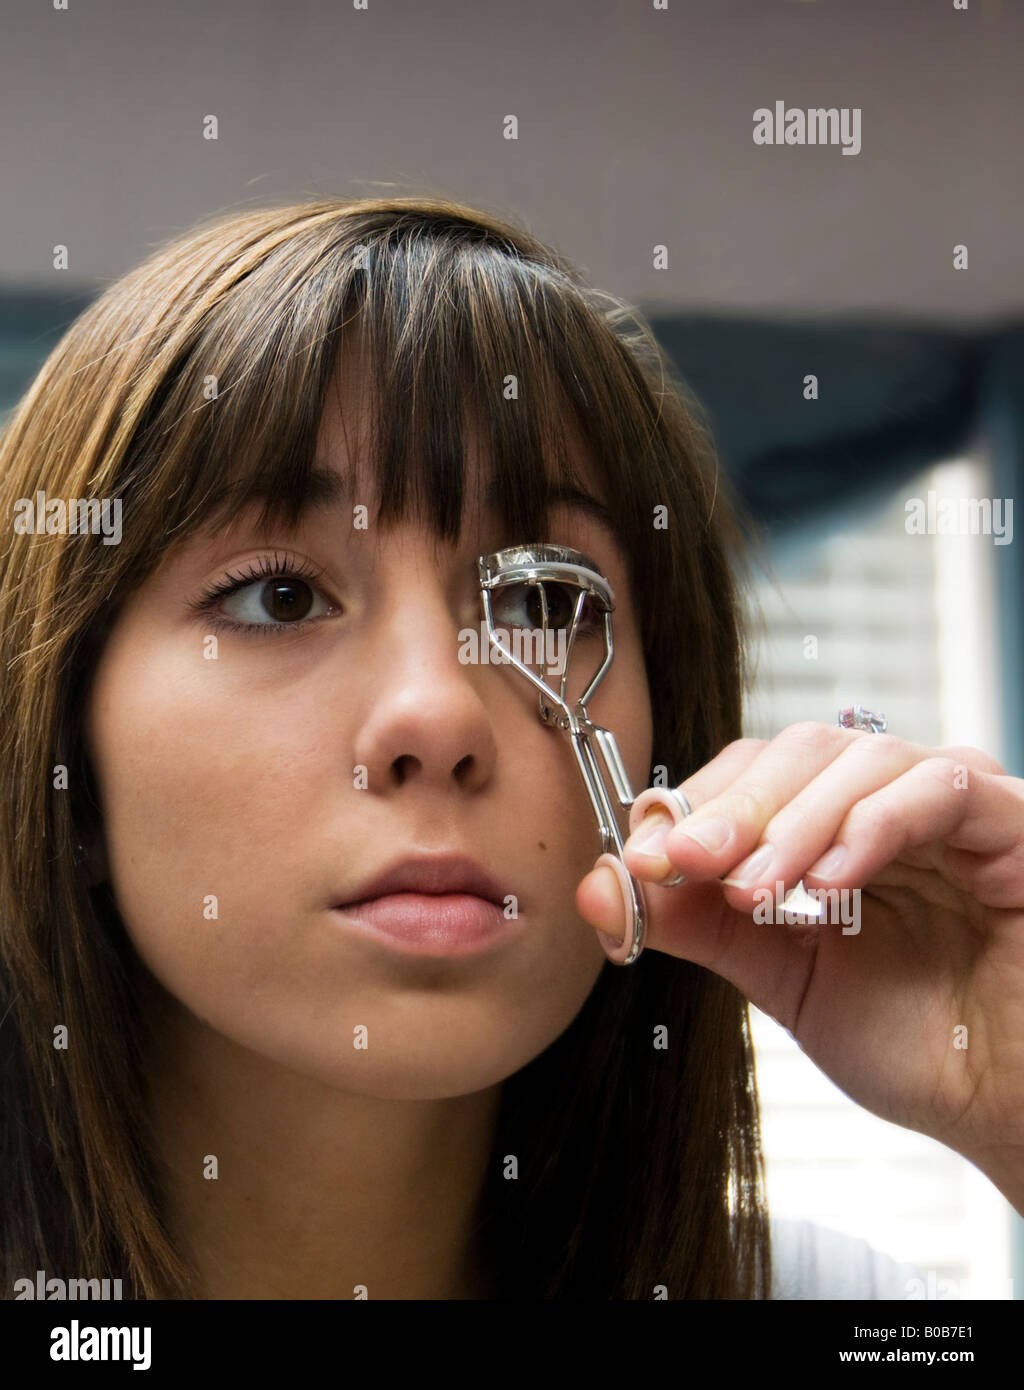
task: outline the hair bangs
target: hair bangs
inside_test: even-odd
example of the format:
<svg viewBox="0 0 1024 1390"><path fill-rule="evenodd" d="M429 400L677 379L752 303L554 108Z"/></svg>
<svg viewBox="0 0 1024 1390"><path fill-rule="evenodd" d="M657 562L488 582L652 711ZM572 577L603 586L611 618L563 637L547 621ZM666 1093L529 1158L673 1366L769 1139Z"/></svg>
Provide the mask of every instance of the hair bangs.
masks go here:
<svg viewBox="0 0 1024 1390"><path fill-rule="evenodd" d="M402 231L392 224L354 249L345 242L324 251L322 230L311 248L308 234L278 246L219 300L196 332L193 345L138 432L125 493L163 498L161 530L174 541L228 524L244 509L258 505L258 527L294 526L307 509L339 500L365 504L383 528L412 517L449 544L459 541L470 497L498 515L510 540L541 540L551 502L588 484L573 460L571 436L579 443L610 508L630 511L630 460L635 464L645 417L644 394L626 376L619 343L570 277L456 222ZM320 446L323 411L332 390L339 407L350 465L347 478L333 477ZM632 394L635 411L622 411L624 389ZM470 430L478 466L470 464Z"/></svg>

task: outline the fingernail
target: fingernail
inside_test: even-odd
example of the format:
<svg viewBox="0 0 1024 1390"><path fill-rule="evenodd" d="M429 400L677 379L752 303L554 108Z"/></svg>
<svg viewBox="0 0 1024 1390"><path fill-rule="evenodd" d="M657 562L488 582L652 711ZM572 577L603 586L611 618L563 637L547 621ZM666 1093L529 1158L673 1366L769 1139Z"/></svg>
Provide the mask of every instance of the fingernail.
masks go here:
<svg viewBox="0 0 1024 1390"><path fill-rule="evenodd" d="M710 852L717 852L727 843L731 833L731 826L727 821L719 817L712 817L694 822L692 817L686 819L679 827L680 833L689 836Z"/></svg>
<svg viewBox="0 0 1024 1390"><path fill-rule="evenodd" d="M736 867L728 879L723 881L739 887L744 887L755 882L765 871L772 860L775 851L771 845L764 845L745 861Z"/></svg>
<svg viewBox="0 0 1024 1390"><path fill-rule="evenodd" d="M619 882L614 872L604 865L595 871L599 877L602 893L607 896L609 904L606 908L603 904L593 916L588 913L588 919L593 925L606 931L621 943L624 937L626 921L626 911Z"/></svg>
<svg viewBox="0 0 1024 1390"><path fill-rule="evenodd" d="M841 868L846 858L846 847L836 846L805 873L810 876L825 878L832 876Z"/></svg>
<svg viewBox="0 0 1024 1390"><path fill-rule="evenodd" d="M635 834L628 842L628 848L638 854L655 858L665 858L665 843L669 831L674 823L669 815L659 812L651 812L642 822Z"/></svg>

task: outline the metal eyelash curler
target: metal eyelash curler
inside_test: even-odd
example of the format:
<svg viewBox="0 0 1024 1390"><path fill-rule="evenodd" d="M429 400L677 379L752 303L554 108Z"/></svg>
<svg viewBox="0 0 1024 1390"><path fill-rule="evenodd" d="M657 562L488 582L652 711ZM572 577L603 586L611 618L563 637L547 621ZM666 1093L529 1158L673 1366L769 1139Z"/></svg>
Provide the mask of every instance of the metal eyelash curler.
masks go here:
<svg viewBox="0 0 1024 1390"><path fill-rule="evenodd" d="M645 907L641 884L631 874L622 859L624 845L605 775L621 807L629 809L630 834L654 805L667 810L676 823L692 812L683 794L672 788L649 788L635 798L613 734L590 720L586 707L610 667L614 651L611 622L615 594L590 557L569 547L544 543L533 543L505 549L477 558L482 601L489 642L539 690L538 709L542 723L567 731L598 823L603 851L594 866L607 865L617 876L627 908L627 927L621 944L598 928L598 935L607 956L616 965L630 965L638 959L644 947ZM540 603L540 663L545 671L543 680L499 638L494 619L492 597L524 587L535 591ZM604 619L604 659L572 709L566 701L566 680L583 610L588 598ZM548 660L549 605L548 584L576 593L558 691L546 682L551 670ZM658 886L671 886L683 880L677 875Z"/></svg>

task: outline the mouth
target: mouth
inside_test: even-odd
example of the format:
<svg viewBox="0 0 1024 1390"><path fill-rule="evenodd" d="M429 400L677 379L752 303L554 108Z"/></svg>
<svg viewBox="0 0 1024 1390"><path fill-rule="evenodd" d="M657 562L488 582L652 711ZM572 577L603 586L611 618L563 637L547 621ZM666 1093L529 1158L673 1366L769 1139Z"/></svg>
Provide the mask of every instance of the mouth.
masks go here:
<svg viewBox="0 0 1024 1390"><path fill-rule="evenodd" d="M369 933L408 954L451 957L471 954L512 937L519 927L518 910L507 916L506 905L517 901L512 894L503 894L495 877L474 861L462 855L438 855L408 858L391 866L364 884L350 900L335 905L336 914L350 926Z"/></svg>
<svg viewBox="0 0 1024 1390"><path fill-rule="evenodd" d="M500 905L471 893L429 894L403 892L380 896L336 909L334 914L347 925L407 954L437 957L455 957L473 954L511 938L522 926L517 917L507 918Z"/></svg>
<svg viewBox="0 0 1024 1390"><path fill-rule="evenodd" d="M496 878L479 863L461 854L437 854L407 857L387 867L367 881L346 900L334 905L344 908L353 908L371 901L398 895L417 895L426 897L471 896L497 906L503 905L505 896Z"/></svg>

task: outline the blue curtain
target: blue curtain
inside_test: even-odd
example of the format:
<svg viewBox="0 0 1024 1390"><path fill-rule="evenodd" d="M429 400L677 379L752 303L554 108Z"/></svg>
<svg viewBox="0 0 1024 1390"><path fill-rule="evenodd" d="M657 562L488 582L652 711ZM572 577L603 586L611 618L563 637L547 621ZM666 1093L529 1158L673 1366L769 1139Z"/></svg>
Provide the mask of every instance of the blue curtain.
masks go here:
<svg viewBox="0 0 1024 1390"><path fill-rule="evenodd" d="M871 321L770 322L697 316L665 318L650 310L652 326L682 376L707 411L723 465L741 498L772 540L814 520L825 526L853 508L887 497L923 468L956 454L978 434L986 435L992 448L994 497L1017 499L1024 469L1024 324L1012 323L970 331ZM1006 767L1013 776L1024 776L1024 727L1019 696L1024 675L1019 604L1024 588L1020 546L993 546L997 571L1003 690L1007 724ZM805 377L817 380L817 399L805 399Z"/></svg>

